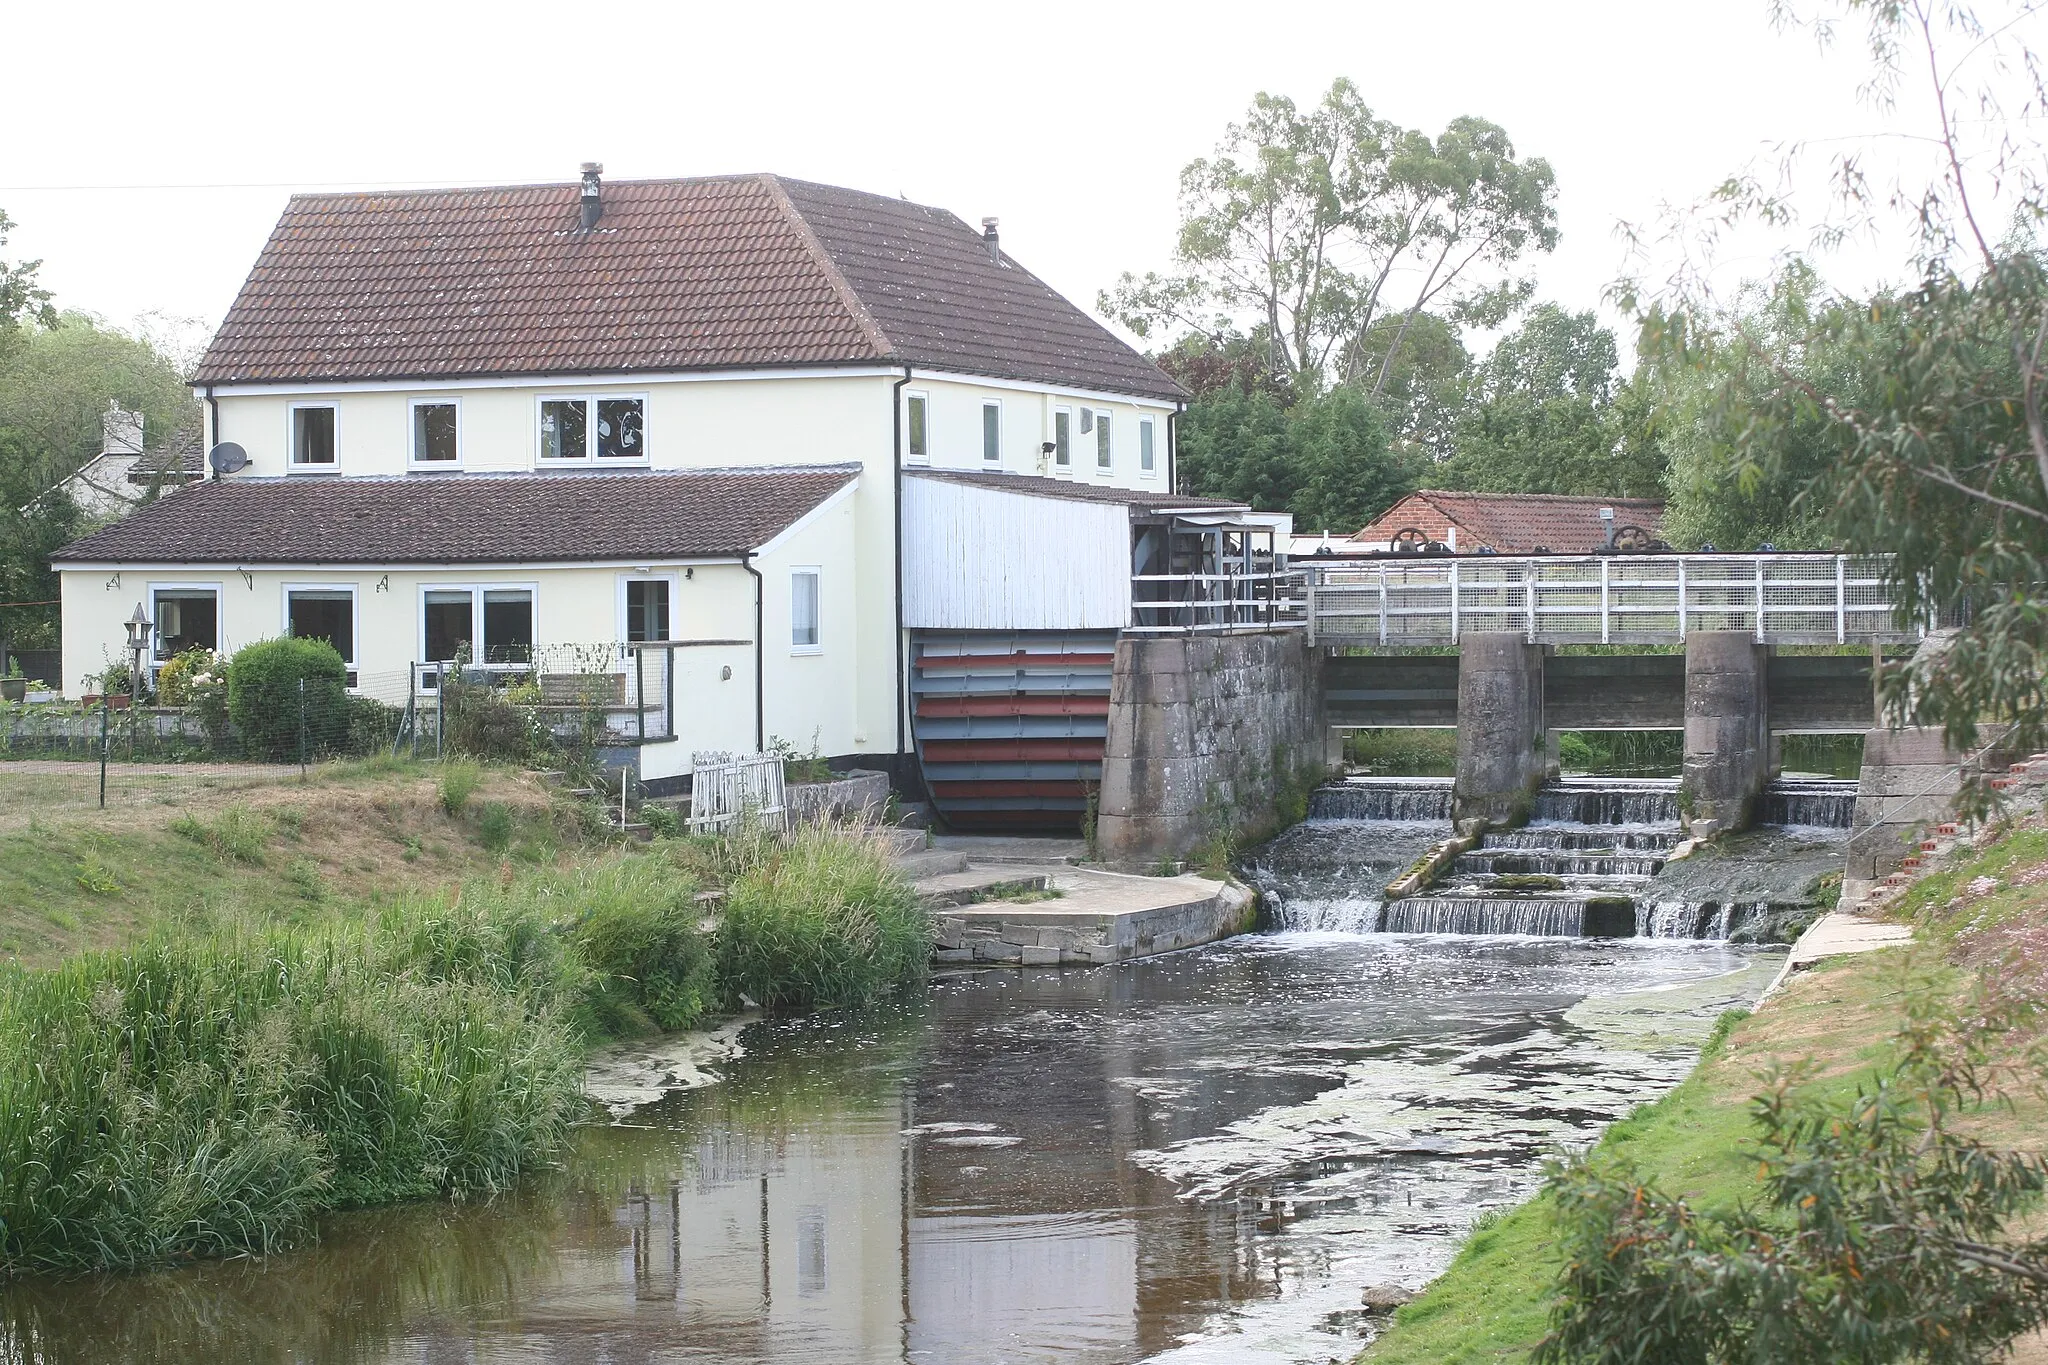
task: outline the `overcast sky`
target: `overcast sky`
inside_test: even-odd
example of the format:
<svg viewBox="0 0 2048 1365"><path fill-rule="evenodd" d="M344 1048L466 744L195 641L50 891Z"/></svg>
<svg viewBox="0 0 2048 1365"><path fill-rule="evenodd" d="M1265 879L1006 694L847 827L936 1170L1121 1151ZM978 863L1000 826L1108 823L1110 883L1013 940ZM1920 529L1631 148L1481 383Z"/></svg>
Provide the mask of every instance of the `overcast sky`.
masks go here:
<svg viewBox="0 0 2048 1365"><path fill-rule="evenodd" d="M1562 243L1536 267L1543 297L1593 307L1621 264L1616 221L1653 219L1662 201L1687 201L1786 138L1849 139L1885 126L1853 96L1865 68L1853 45L1822 56L1809 35L1773 32L1762 0L1460 0L1259 4L984 3L804 6L785 3L390 4L82 4L27 0L10 12L7 134L0 141L0 205L18 224L5 255L38 258L57 301L125 325L149 310L218 324L291 190L567 180L589 158L618 178L767 170L940 204L971 222L998 214L1009 251L1084 307L1123 270L1164 266L1175 224L1175 178L1262 89L1312 101L1337 74L1351 76L1380 115L1433 133L1462 113L1489 117L1557 170ZM1771 242L1751 241L1724 264L1736 272L1766 269ZM1847 264L1849 275L1878 270L1874 256Z"/></svg>

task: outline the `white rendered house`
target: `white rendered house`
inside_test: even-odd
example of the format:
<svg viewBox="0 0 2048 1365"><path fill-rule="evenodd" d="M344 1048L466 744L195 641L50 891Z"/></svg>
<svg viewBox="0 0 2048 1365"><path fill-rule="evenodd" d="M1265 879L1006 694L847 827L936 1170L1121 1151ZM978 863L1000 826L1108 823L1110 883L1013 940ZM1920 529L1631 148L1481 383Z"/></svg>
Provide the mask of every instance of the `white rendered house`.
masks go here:
<svg viewBox="0 0 2048 1365"><path fill-rule="evenodd" d="M1115 633L1144 621L1132 601L1137 542L1162 566L1175 514L1205 518L1197 538L1231 553L1286 521L1173 495L1174 423L1186 395L1171 379L1001 252L992 220L979 232L947 211L768 175L607 183L589 167L581 183L460 190L300 196L293 198L196 374L209 445L239 445L247 465L174 494L62 550L65 688L75 693L122 652L123 624L140 602L154 623L158 661L197 645L223 650L286 632L333 639L363 692L400 701L424 664L457 655L488 669L548 671L547 659L613 654L658 721L637 754L645 780L684 776L693 751L751 749L776 736L916 783L918 658L929 639L1019 633L1023 649L1063 632ZM1007 782L1087 781L1087 759L1066 758L1059 778L1012 775Z"/></svg>

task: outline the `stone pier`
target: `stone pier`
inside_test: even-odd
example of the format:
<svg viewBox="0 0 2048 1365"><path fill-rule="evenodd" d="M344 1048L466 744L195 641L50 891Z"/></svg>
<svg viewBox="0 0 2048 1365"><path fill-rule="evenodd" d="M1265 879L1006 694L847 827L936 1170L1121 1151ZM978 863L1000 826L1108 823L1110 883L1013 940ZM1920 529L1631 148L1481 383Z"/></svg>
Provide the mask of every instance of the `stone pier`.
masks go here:
<svg viewBox="0 0 2048 1365"><path fill-rule="evenodd" d="M1140 868L1185 857L1207 838L1269 824L1279 787L1301 773L1319 771L1325 759L1325 738L1320 660L1299 630L1222 635L1122 637L1116 646L1097 820L1097 855L1110 866Z"/></svg>
<svg viewBox="0 0 2048 1365"><path fill-rule="evenodd" d="M1544 702L1545 647L1527 643L1521 633L1469 633L1461 639L1458 663L1458 742L1453 794L1453 819L1459 822L1476 819L1494 823L1519 823L1526 815L1533 794L1550 773Z"/></svg>
<svg viewBox="0 0 2048 1365"><path fill-rule="evenodd" d="M1701 836L1748 826L1754 802L1771 780L1773 747L1769 719L1767 678L1770 651L1747 632L1699 632L1687 636L1685 657L1684 752L1679 802L1690 833Z"/></svg>

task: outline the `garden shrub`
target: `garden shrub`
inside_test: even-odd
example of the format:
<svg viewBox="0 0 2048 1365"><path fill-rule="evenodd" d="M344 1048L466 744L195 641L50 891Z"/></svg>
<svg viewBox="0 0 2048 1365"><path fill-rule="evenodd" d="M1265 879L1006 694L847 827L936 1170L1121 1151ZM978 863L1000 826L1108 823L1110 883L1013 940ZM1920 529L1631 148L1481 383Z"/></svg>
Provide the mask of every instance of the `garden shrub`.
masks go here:
<svg viewBox="0 0 2048 1365"><path fill-rule="evenodd" d="M201 647L183 651L164 664L157 675L158 701L161 706L182 708L192 704L195 692L195 680L204 678L209 684L218 677L220 664L214 651Z"/></svg>
<svg viewBox="0 0 2048 1365"><path fill-rule="evenodd" d="M301 756L301 686L303 681L304 732L309 750L316 738L346 734L348 703L346 666L335 648L326 641L283 637L247 644L232 657L228 672L228 713L247 753L254 758L283 762Z"/></svg>
<svg viewBox="0 0 2048 1365"><path fill-rule="evenodd" d="M547 746L548 734L531 705L523 705L486 684L457 683L450 679L442 698L447 728L444 741L448 751L486 762L524 763Z"/></svg>
<svg viewBox="0 0 2048 1365"><path fill-rule="evenodd" d="M892 869L882 837L874 833L808 825L731 882L716 937L721 981L729 994L742 994L772 1009L829 1008L867 1003L925 978L934 932L930 917L907 882Z"/></svg>

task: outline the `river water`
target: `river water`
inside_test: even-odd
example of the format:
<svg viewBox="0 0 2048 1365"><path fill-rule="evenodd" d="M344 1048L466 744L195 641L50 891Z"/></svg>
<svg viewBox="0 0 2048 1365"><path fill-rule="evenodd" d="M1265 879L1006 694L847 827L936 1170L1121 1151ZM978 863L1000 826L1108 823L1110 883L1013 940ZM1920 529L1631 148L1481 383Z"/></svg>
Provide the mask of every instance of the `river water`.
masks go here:
<svg viewBox="0 0 2048 1365"><path fill-rule="evenodd" d="M1349 1358L1370 1329L1357 1307L1364 1284L1420 1285L1446 1263L1473 1217L1531 1192L1545 1151L1580 1142L1683 1077L1718 1012L1754 999L1779 957L1711 941L1297 933L1255 936L1117 968L1077 971L1001 969L942 977L917 1003L876 1013L749 1025L717 1078L580 1130L562 1171L489 1204L420 1206L330 1220L318 1244L293 1253L140 1276L16 1284L0 1292L0 1362L254 1365L284 1362L807 1362L1315 1362Z"/></svg>

